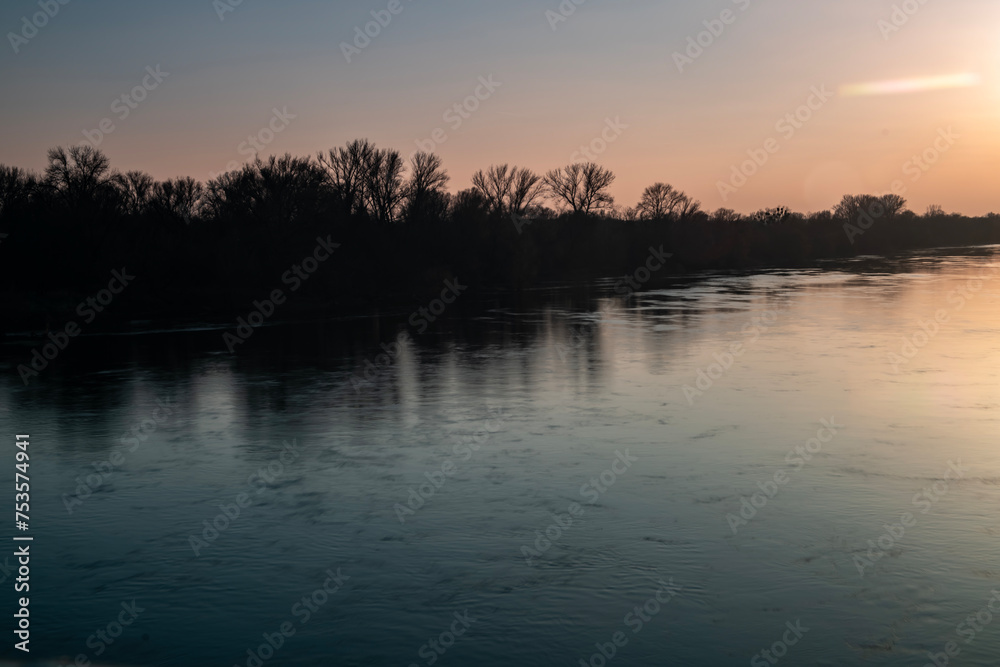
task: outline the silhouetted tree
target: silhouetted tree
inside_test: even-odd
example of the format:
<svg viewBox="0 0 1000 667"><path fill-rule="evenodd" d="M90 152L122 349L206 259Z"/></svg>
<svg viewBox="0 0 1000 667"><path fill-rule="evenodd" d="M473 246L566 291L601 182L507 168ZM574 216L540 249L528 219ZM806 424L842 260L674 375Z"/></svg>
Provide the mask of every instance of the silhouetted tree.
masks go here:
<svg viewBox="0 0 1000 667"><path fill-rule="evenodd" d="M743 217L742 215L731 209L725 208L720 208L713 213L710 218L713 222L724 223L733 223L741 221Z"/></svg>
<svg viewBox="0 0 1000 667"><path fill-rule="evenodd" d="M100 151L88 145L73 145L68 150L61 147L49 150L44 182L45 187L54 194L55 199L77 215L94 214L112 214L120 203L116 190L117 179L111 171L109 159Z"/></svg>
<svg viewBox="0 0 1000 667"><path fill-rule="evenodd" d="M566 167L549 171L544 178L543 182L548 194L575 214L588 214L611 207L614 201L608 190L615 180L615 174L589 161L588 163L575 163Z"/></svg>
<svg viewBox="0 0 1000 667"><path fill-rule="evenodd" d="M372 152L365 173L365 192L369 213L378 221L386 224L394 222L406 195L403 177L405 166L400 152L390 149L383 149Z"/></svg>
<svg viewBox="0 0 1000 667"><path fill-rule="evenodd" d="M450 215L456 221L479 217L484 215L489 212L490 204L478 189L474 188L470 188L457 193L451 202Z"/></svg>
<svg viewBox="0 0 1000 667"><path fill-rule="evenodd" d="M540 198L544 191L544 187L539 176L525 168L511 167L507 164L491 166L485 173L481 170L474 173L472 179L473 186L484 198L491 212L502 214L516 213L521 214L536 201Z"/></svg>
<svg viewBox="0 0 1000 667"><path fill-rule="evenodd" d="M127 215L138 216L145 212L153 193L154 181L153 177L145 172L137 171L130 171L125 174L116 175L114 179L122 199L121 209Z"/></svg>
<svg viewBox="0 0 1000 667"><path fill-rule="evenodd" d="M155 183L149 201L149 207L151 211L171 217L178 221L190 222L198 212L205 190L203 185L190 177L183 177Z"/></svg>
<svg viewBox="0 0 1000 667"><path fill-rule="evenodd" d="M748 216L750 220L759 224L767 225L780 223L786 221L791 214L790 209L784 206L761 209Z"/></svg>
<svg viewBox="0 0 1000 667"><path fill-rule="evenodd" d="M433 153L419 152L411 157L411 174L406 187L406 201L407 216L408 220L442 218L447 209L448 199L444 190L450 179L443 167L441 158Z"/></svg>
<svg viewBox="0 0 1000 667"><path fill-rule="evenodd" d="M700 209L700 203L693 200L684 193L665 183L657 183L646 188L637 207L640 217L649 220L655 220L673 217L687 217Z"/></svg>
<svg viewBox="0 0 1000 667"><path fill-rule="evenodd" d="M36 176L20 168L0 165L0 218L14 215L26 208L39 187L38 180Z"/></svg>
<svg viewBox="0 0 1000 667"><path fill-rule="evenodd" d="M317 155L318 164L326 171L328 182L334 192L342 213L349 215L359 215L367 212L367 188L372 161L377 150L368 139L354 140L343 147L330 149L326 154L321 153Z"/></svg>
<svg viewBox="0 0 1000 667"><path fill-rule="evenodd" d="M906 200L897 194L887 194L882 196L872 195L845 195L834 211L835 216L847 222L855 222L866 215L875 219L890 220L897 216L905 208Z"/></svg>

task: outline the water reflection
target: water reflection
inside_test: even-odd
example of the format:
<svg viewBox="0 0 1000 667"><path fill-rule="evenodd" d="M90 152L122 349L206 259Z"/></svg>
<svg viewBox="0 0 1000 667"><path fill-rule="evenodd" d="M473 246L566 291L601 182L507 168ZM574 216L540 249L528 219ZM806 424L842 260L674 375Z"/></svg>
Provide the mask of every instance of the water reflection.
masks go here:
<svg viewBox="0 0 1000 667"><path fill-rule="evenodd" d="M246 650L290 616L294 602L317 588L328 568L340 567L352 578L290 641L274 664L427 664L420 648L465 609L481 620L439 660L460 664L577 664L620 629L630 633L614 664L743 665L799 618L811 629L788 655L793 664L913 664L945 644L964 615L979 608L1000 575L990 565L1000 528L996 513L1000 468L995 442L1000 397L999 282L968 283L995 262L993 248L828 264L816 269L702 276L663 282L628 299L613 295L614 280L579 288L552 287L511 300L489 295L468 299L423 335L409 329L406 312L260 329L235 356L225 354L220 331L85 338L26 389L12 371L0 381L0 409L11 430L30 431L41 453L33 482L38 502L39 640L55 656L87 652L86 639L122 601L136 597L150 610L102 657L141 664L246 664ZM950 459L961 459L968 470L926 514L861 578L854 563L926 486L941 482ZM736 533L728 521L830 417L845 425ZM242 492L255 493L249 479L294 440L302 452L197 556L189 541ZM669 577L684 588L636 634L622 621ZM140 440L72 512L65 505L95 466L123 449L123 437ZM985 664L1000 646L986 631L962 651L967 664ZM575 501L585 511L542 551L536 542ZM633 467L600 482L623 450L638 459ZM12 370L31 348L15 341L2 350ZM923 327L941 311L948 317L932 335ZM163 403L173 410L166 419L154 418ZM525 546L539 554L526 564Z"/></svg>

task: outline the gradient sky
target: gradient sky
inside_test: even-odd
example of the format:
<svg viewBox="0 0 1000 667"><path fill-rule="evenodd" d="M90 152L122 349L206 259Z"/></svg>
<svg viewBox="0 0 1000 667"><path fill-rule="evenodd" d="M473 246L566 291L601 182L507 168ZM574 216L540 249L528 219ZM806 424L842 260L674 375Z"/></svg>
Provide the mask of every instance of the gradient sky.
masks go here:
<svg viewBox="0 0 1000 667"><path fill-rule="evenodd" d="M212 0L68 2L16 55L6 34L21 31L22 17L39 11L38 0L7 0L0 6L2 106L0 132L0 162L41 170L47 148L79 142L107 116L117 126L100 144L118 170L141 169L161 178L188 174L202 180L245 158L238 146L267 126L276 107L296 116L261 153L308 155L362 136L408 155L438 127L448 134L438 149L452 178L451 191L467 188L473 170L508 161L540 172L570 163L579 147L599 137L610 117L628 126L596 160L619 175L613 190L619 204L634 205L646 184L665 181L698 198L708 211L724 206L744 212L782 204L804 212L831 208L844 193L885 192L902 180L911 209L921 212L930 204L973 215L1000 210L997 167L1000 162L1000 4L993 0L929 0L886 40L877 23L892 16L894 0L715 0L711 2L587 0L553 32L545 11L558 11L559 0L402 0L403 11L349 64L340 48L390 0L345 2L244 0L221 21ZM892 95L833 96L790 139L776 129L776 122L806 102L814 85L837 91L843 85L958 74L977 74L979 85ZM780 149L725 203L717 185L772 136ZM737 18L681 73L672 55L728 8ZM455 131L442 116L474 91L482 75L503 84ZM122 121L111 104L143 80L147 65L170 74ZM905 163L932 147L941 129L960 135L935 164L919 176Z"/></svg>

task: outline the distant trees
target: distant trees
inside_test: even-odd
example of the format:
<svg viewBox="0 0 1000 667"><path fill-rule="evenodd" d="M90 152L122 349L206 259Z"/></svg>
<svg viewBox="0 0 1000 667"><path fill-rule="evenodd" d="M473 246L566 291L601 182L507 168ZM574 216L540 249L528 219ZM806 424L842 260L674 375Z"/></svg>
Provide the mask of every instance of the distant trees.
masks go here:
<svg viewBox="0 0 1000 667"><path fill-rule="evenodd" d="M151 188L148 206L150 210L186 223L190 221L197 215L205 189L203 185L190 177L183 177L155 183Z"/></svg>
<svg viewBox="0 0 1000 667"><path fill-rule="evenodd" d="M203 208L209 216L242 223L253 221L275 225L293 223L318 214L327 174L309 158L294 157L286 154L280 157L272 156L265 161L258 157L238 170L225 173L212 180L203 188L191 179L177 179L160 184L156 187L155 202L159 211L169 211L182 217L189 216L199 208L198 202L203 200Z"/></svg>
<svg viewBox="0 0 1000 667"><path fill-rule="evenodd" d="M130 171L123 175L119 174L114 177L122 200L122 210L127 215L141 215L146 209L152 195L155 182L152 176L142 171Z"/></svg>
<svg viewBox="0 0 1000 667"><path fill-rule="evenodd" d="M67 149L61 147L49 150L43 183L44 187L52 194L54 199L78 215L106 213L117 204L117 179L111 170L109 159L100 151L88 145L74 145Z"/></svg>
<svg viewBox="0 0 1000 667"><path fill-rule="evenodd" d="M641 218L649 220L654 220L677 217L683 218L691 215L700 210L700 204L672 186L664 183L657 183L646 188L637 207L638 213Z"/></svg>
<svg viewBox="0 0 1000 667"><path fill-rule="evenodd" d="M321 152L317 154L317 163L326 171L327 181L340 205L341 213L348 215L366 213L366 203L369 166L372 162L375 146L367 139L351 141L344 147L332 148L325 154Z"/></svg>
<svg viewBox="0 0 1000 667"><path fill-rule="evenodd" d="M749 219L754 222L765 225L776 224L786 221L792 214L791 210L787 207L783 206L761 209L749 215Z"/></svg>
<svg viewBox="0 0 1000 667"><path fill-rule="evenodd" d="M34 175L18 167L9 167L5 165L0 165L0 218L13 215L27 206L39 187L38 180Z"/></svg>
<svg viewBox="0 0 1000 667"><path fill-rule="evenodd" d="M726 208L720 208L713 213L710 217L710 221L721 223L733 223L738 222L743 219L743 216L734 210Z"/></svg>
<svg viewBox="0 0 1000 667"><path fill-rule="evenodd" d="M763 209L745 217L725 207L710 214L702 211L700 203L668 183L658 182L646 188L635 207L616 207L610 190L616 179L613 172L593 162L577 163L546 172L543 178L528 168L499 164L473 173L470 188L452 196L445 190L451 181L440 156L426 152L413 153L407 165L397 150L381 149L367 139L359 139L310 157L276 156L257 158L202 185L188 176L158 182L142 171L114 172L105 154L87 145L51 149L44 174L41 178L17 168L0 165L0 217L36 202L84 214L139 216L147 213L189 222L196 218L292 225L306 219L356 217L388 225L400 222L420 224L449 219L479 219L488 215L530 215L534 219L556 219L559 214L543 206L544 199L574 216L600 216L621 221L670 221L730 223L745 220L765 225L803 218L783 207ZM832 212L812 216L811 221L827 220L854 221L867 215L874 219L896 219L905 208L906 200L896 194L879 195L847 195ZM927 217L941 217L941 208L930 208Z"/></svg>
<svg viewBox="0 0 1000 667"><path fill-rule="evenodd" d="M575 214L589 214L610 208L615 201L608 191L615 180L615 175L610 171L594 163L573 163L567 167L549 171L543 179L548 194Z"/></svg>
<svg viewBox="0 0 1000 667"><path fill-rule="evenodd" d="M905 209L906 201L902 196L894 194L878 195L845 195L841 201L834 209L834 216L844 221L853 223L867 216L876 219L892 220Z"/></svg>
<svg viewBox="0 0 1000 667"><path fill-rule="evenodd" d="M107 279L107 268L125 266L143 277L114 310L127 318L143 319L158 310L200 318L208 312L224 317L261 297L321 239L344 246L308 285L300 308L321 307L326 313L376 302L387 294L421 301L448 277L476 287L523 287L574 276L612 276L645 262L649 247L670 249L676 268L713 269L800 265L815 259L890 252L920 247L1000 243L1000 218L967 218L933 209L914 225L901 196L845 196L836 209L803 216L779 206L746 217L728 208L703 213L698 202L665 182L648 186L635 206L613 206L610 192L615 174L595 164L571 165L539 175L529 169L503 164L476 172L467 188L450 195L450 179L439 155L418 152L407 158L361 139L310 157L278 156L256 158L203 184L186 177L158 181L142 171L115 172L104 154L88 146L52 150L43 175L0 165L0 288L9 321L34 317L34 326L45 327L45 317L73 301L63 295L84 294ZM22 307L34 291L53 297L42 309Z"/></svg>
<svg viewBox="0 0 1000 667"><path fill-rule="evenodd" d="M472 179L473 188L482 196L491 212L503 214L521 214L544 194L544 185L538 175L526 168L511 167L507 164L491 166L487 171L480 170L474 173Z"/></svg>

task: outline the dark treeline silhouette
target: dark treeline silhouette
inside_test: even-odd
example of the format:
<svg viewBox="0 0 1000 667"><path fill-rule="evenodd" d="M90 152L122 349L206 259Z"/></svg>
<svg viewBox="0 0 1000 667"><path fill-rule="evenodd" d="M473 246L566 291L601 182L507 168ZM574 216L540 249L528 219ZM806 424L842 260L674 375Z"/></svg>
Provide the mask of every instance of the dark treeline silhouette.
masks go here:
<svg viewBox="0 0 1000 667"><path fill-rule="evenodd" d="M895 195L847 195L834 210L805 215L782 208L764 209L746 217L726 208L709 213L690 197L664 182L649 186L635 207L617 208L609 192L615 174L593 163L574 164L540 175L524 168L498 164L474 173L471 187L452 195L446 189L450 179L437 155L418 152L406 160L400 153L359 140L311 157L261 157L203 184L189 177L158 181L143 172L116 172L104 154L88 145L52 149L42 175L0 164L0 277L6 330L43 326L71 315L79 300L106 285L112 270L125 268L136 277L115 306L119 318L227 320L283 284L282 275L312 253L319 237L341 245L332 258L307 278L283 316L304 312L330 314L373 304L408 305L424 299L447 278L475 287L522 288L550 281L622 276L644 264L652 247L673 255L663 275L690 270L804 265L817 259L891 253L915 248L1000 243L1000 215L974 218L946 214L935 206L922 216L905 209L905 200Z"/></svg>

